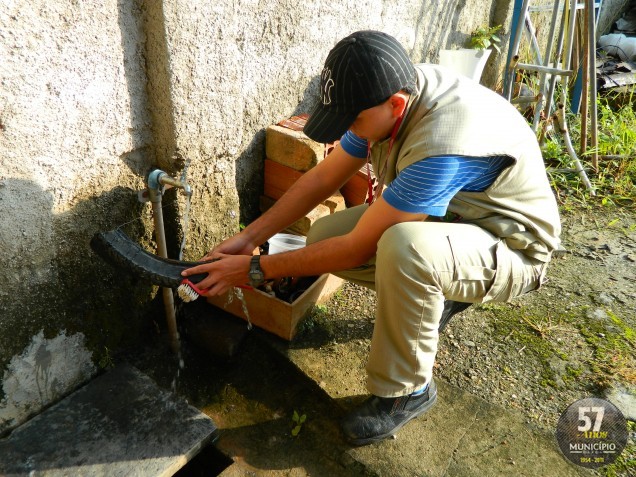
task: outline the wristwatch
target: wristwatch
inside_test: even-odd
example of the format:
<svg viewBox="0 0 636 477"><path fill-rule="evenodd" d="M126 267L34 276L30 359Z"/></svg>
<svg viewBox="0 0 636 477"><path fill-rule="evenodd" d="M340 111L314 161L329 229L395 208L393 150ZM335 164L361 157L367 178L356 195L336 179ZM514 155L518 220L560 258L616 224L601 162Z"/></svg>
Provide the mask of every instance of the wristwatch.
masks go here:
<svg viewBox="0 0 636 477"><path fill-rule="evenodd" d="M255 288L263 284L265 280L263 272L260 265L260 255L253 255L250 261L249 280L250 285Z"/></svg>

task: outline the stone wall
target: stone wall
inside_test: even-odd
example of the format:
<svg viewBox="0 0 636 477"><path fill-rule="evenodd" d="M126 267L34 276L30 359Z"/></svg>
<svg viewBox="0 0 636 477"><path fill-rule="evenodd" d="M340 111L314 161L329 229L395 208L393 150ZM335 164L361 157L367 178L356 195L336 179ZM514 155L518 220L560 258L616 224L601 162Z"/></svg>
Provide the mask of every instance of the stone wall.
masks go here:
<svg viewBox="0 0 636 477"><path fill-rule="evenodd" d="M110 267L92 253L88 244L94 233L122 226L128 234L151 251L154 246L150 206L137 200L151 166L160 167L176 176L185 175L193 190L184 258L194 259L258 215L262 181L265 128L281 119L310 110L325 55L337 40L355 30L368 28L384 30L400 39L416 62L437 60L438 49L462 45L474 26L507 22L510 0L447 0L435 2L380 0L237 1L193 2L182 0L104 0L98 3L75 0L6 0L0 3L0 275L0 435L78 386L111 362L116 351L140 342L145 333L161 330L164 318L157 289ZM166 228L171 256L176 253L183 231L180 224L185 210L184 198L171 192L164 197Z"/></svg>

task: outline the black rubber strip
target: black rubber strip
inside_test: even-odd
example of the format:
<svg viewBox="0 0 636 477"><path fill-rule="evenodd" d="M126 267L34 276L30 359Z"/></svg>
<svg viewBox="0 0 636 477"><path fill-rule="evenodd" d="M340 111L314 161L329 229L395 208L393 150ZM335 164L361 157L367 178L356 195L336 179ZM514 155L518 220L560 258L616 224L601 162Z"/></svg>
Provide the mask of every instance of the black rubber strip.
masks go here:
<svg viewBox="0 0 636 477"><path fill-rule="evenodd" d="M117 229L111 231L96 233L90 243L92 250L109 263L117 267L127 269L140 278L159 286L170 288L177 288L183 280L181 273L185 269L207 262L189 262L163 258L148 252L130 238L121 230ZM198 274L187 277L191 282L196 284L205 278L208 274Z"/></svg>

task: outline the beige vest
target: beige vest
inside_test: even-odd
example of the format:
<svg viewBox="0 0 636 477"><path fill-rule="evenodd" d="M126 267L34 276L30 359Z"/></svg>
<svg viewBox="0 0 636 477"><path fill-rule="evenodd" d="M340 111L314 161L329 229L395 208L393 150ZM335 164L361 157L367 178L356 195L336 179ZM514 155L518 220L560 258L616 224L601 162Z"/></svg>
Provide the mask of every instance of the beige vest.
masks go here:
<svg viewBox="0 0 636 477"><path fill-rule="evenodd" d="M509 247L546 263L560 243L559 237L561 229L557 204L549 184L542 157L535 135L519 112L500 95L467 78L459 77L441 66L422 64L415 67L418 73L417 92L411 96L406 114L395 139L391 153L387 159L389 140L374 144L371 151L373 168L379 178L384 172L384 184L390 183L400 171L417 161L434 156L452 154L478 157L504 155L514 159L515 163L504 170L485 192L458 192L451 201L448 210L461 216L464 222L474 223L505 240Z"/></svg>

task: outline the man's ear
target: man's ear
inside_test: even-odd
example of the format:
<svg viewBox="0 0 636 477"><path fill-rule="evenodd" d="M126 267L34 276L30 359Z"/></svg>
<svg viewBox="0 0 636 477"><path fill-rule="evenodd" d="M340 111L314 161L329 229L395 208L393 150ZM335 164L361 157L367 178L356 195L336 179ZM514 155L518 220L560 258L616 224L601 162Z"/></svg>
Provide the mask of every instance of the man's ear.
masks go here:
<svg viewBox="0 0 636 477"><path fill-rule="evenodd" d="M402 92L399 92L392 95L390 99L392 108L392 116L397 118L402 116L408 104L408 95Z"/></svg>

